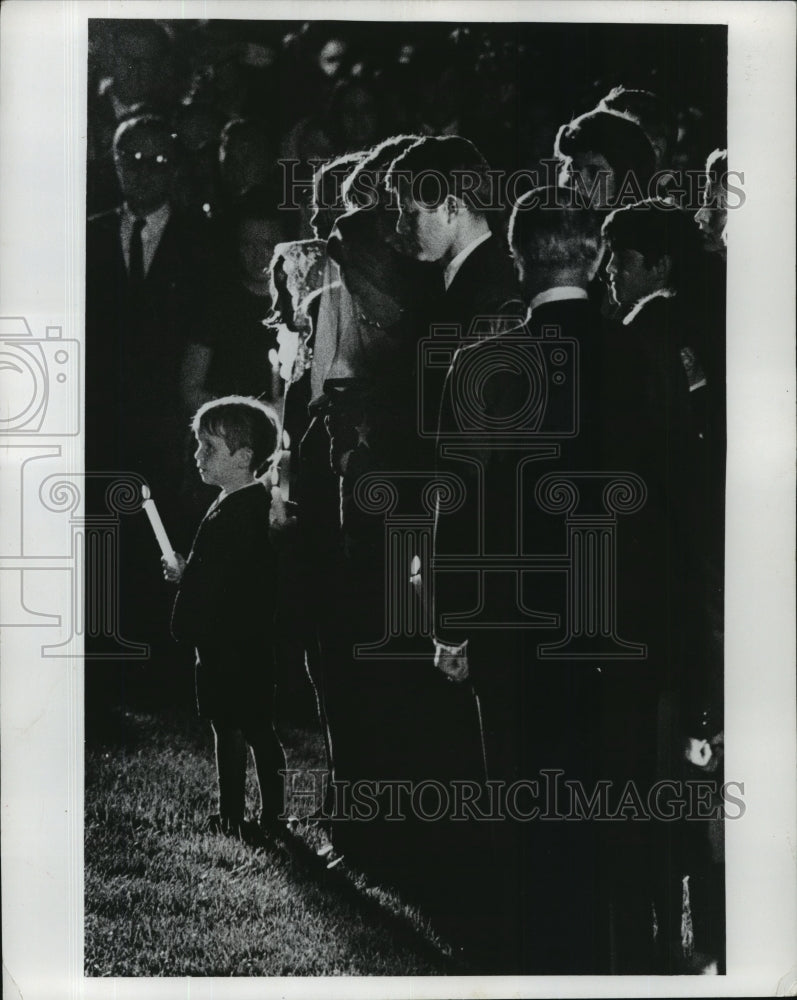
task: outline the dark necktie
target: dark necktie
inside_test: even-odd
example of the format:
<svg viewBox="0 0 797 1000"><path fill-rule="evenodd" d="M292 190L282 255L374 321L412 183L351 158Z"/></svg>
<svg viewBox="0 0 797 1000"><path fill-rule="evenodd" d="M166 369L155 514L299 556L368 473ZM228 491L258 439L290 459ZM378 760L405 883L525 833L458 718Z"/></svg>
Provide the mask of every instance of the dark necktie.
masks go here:
<svg viewBox="0 0 797 1000"><path fill-rule="evenodd" d="M146 223L146 219L136 218L134 221L130 239L129 254L129 278L131 285L140 285L144 279L144 265L142 235L142 231Z"/></svg>

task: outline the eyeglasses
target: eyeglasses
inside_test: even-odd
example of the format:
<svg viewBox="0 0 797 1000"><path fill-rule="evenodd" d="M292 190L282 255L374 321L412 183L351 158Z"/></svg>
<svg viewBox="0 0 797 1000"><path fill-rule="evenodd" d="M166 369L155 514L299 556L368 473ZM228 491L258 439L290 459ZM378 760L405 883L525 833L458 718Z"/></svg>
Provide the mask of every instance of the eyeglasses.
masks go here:
<svg viewBox="0 0 797 1000"><path fill-rule="evenodd" d="M114 156L129 163L134 163L137 165L146 165L151 167L160 168L168 166L169 162L169 157L162 153L152 154L145 154L138 150L117 150Z"/></svg>

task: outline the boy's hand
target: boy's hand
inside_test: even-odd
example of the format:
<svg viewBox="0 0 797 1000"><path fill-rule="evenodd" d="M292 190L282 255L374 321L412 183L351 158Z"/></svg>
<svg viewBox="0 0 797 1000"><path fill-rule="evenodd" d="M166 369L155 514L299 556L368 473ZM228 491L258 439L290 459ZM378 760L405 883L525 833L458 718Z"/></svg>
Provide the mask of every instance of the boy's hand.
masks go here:
<svg viewBox="0 0 797 1000"><path fill-rule="evenodd" d="M166 558L162 556L161 561L164 579L173 583L180 583L185 569L186 561L181 554L175 552L174 557L176 565L167 562Z"/></svg>

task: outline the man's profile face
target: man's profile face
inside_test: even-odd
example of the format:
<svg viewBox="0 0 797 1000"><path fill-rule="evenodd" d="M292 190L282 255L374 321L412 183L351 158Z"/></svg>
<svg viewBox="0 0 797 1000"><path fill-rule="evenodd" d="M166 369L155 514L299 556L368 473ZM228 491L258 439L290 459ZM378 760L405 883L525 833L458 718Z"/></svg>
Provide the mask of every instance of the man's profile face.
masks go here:
<svg viewBox="0 0 797 1000"><path fill-rule="evenodd" d="M164 130L146 125L129 129L119 137L114 150L114 157L118 179L126 201L135 210L141 212L153 211L169 199L174 172L172 141Z"/></svg>
<svg viewBox="0 0 797 1000"><path fill-rule="evenodd" d="M397 234L403 238L406 253L420 261L439 261L450 249L454 234L452 222L444 202L434 208L427 207L417 202L410 195L403 195L400 200L400 212L396 227Z"/></svg>
<svg viewBox="0 0 797 1000"><path fill-rule="evenodd" d="M703 204L695 216L695 220L703 235L707 249L725 251L725 231L727 223L727 200L722 186L709 181L706 186L703 197Z"/></svg>
<svg viewBox="0 0 797 1000"><path fill-rule="evenodd" d="M613 299L621 307L629 308L642 299L662 287L661 273L655 266L648 268L641 253L632 249L612 249L606 270L609 281L609 289Z"/></svg>

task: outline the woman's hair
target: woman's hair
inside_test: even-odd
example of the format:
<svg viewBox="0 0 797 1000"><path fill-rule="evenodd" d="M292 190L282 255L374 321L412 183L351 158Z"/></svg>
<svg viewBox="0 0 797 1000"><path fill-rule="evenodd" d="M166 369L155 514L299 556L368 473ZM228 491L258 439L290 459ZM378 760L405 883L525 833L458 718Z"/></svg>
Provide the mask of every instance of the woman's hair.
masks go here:
<svg viewBox="0 0 797 1000"><path fill-rule="evenodd" d="M604 157L613 171L617 184L621 185L629 174L633 175L640 189L644 192L655 172L655 155L652 145L640 126L624 115L609 111L598 110L587 113L562 126L557 135L554 151L556 158L565 159L591 151Z"/></svg>
<svg viewBox="0 0 797 1000"><path fill-rule="evenodd" d="M629 118L640 126L653 145L658 141L665 155L670 155L676 146L678 134L677 120L671 108L654 92L642 89L628 89L621 85L614 88L601 100L595 110L618 113Z"/></svg>
<svg viewBox="0 0 797 1000"><path fill-rule="evenodd" d="M398 135L389 138L376 145L362 157L342 185L341 193L347 210L375 207L388 195L387 176L390 166L394 160L421 138L414 135Z"/></svg>

